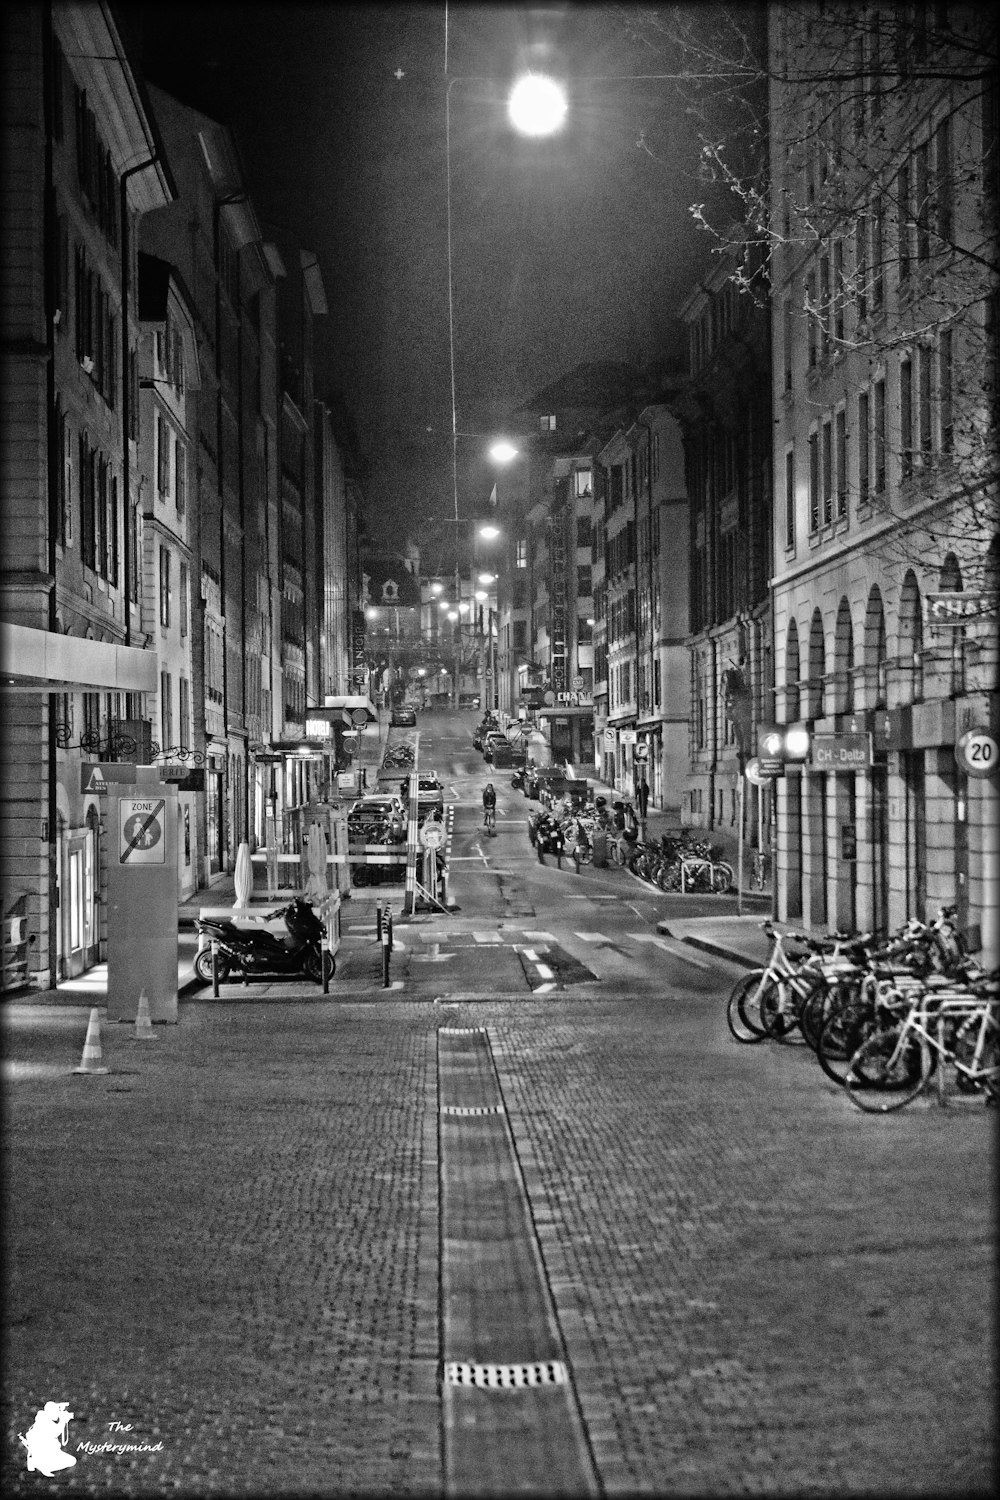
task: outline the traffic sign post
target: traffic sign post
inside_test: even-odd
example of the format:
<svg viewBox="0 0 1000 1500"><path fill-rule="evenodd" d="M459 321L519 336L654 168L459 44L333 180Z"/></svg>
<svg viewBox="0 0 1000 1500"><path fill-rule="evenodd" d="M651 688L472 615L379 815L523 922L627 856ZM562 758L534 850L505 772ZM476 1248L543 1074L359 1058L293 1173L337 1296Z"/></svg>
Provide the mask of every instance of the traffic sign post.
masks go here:
<svg viewBox="0 0 1000 1500"><path fill-rule="evenodd" d="M135 1022L140 992L146 991L152 1022L177 1022L178 941L177 884L177 783L159 783L155 767L137 767L133 784L109 782L107 786L109 839L107 952L108 956L108 1021Z"/></svg>
<svg viewBox="0 0 1000 1500"><path fill-rule="evenodd" d="M958 766L969 776L976 778L984 778L996 773L1000 762L1000 746L989 730L980 727L968 730L960 737L955 747L955 756Z"/></svg>

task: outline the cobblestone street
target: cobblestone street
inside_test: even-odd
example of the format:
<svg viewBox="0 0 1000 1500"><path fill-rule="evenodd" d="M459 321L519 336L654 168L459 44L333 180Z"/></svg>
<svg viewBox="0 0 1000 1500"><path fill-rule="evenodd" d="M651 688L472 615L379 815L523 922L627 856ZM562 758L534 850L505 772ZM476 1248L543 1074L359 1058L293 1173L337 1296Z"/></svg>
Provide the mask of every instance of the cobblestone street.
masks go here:
<svg viewBox="0 0 1000 1500"><path fill-rule="evenodd" d="M978 1103L941 1110L932 1100L885 1119L860 1115L800 1049L740 1048L729 1040L721 1004L703 997L573 999L566 995L438 1006L426 1001L183 1002L179 1022L143 1044L128 1026L103 1027L105 1077L74 1077L87 1011L6 1006L7 1370L6 1492L119 1494L442 1493L437 1028L486 1028L593 1463L604 1493L986 1492L990 1486L994 1400L990 1286L993 1278L992 1117ZM75 1467L48 1480L27 1472L18 1438L47 1399L69 1402ZM483 1443L480 1493L506 1492L497 1454ZM110 1440L148 1444L151 1453L78 1451Z"/></svg>

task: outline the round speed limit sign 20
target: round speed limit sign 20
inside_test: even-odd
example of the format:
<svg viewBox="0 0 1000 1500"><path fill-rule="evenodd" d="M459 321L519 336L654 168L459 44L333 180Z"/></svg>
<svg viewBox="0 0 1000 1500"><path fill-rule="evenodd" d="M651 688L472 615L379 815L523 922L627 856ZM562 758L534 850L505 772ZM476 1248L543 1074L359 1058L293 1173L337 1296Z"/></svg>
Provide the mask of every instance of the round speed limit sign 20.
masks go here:
<svg viewBox="0 0 1000 1500"><path fill-rule="evenodd" d="M955 754L958 765L971 777L985 777L995 773L1000 765L1000 746L995 738L989 731L982 729L971 729L964 733L958 741L955 748Z"/></svg>

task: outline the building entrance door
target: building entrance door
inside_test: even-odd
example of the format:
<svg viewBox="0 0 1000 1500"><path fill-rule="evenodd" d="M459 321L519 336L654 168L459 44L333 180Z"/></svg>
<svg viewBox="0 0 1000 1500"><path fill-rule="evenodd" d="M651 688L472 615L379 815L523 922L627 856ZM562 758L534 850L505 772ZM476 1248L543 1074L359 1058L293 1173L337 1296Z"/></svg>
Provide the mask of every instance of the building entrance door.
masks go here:
<svg viewBox="0 0 1000 1500"><path fill-rule="evenodd" d="M97 854L93 829L85 829L60 839L59 881L60 921L59 926L61 978L72 978L84 972L97 961L98 939L95 928Z"/></svg>

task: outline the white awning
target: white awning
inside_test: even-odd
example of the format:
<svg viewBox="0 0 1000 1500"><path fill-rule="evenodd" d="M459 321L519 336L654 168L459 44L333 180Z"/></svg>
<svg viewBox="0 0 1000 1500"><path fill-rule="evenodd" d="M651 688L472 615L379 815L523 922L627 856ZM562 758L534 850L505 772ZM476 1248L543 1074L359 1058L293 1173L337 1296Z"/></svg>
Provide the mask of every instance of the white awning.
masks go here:
<svg viewBox="0 0 1000 1500"><path fill-rule="evenodd" d="M155 651L86 639L0 621L0 687L6 693L69 692L82 690L120 692L157 692L159 685L159 658Z"/></svg>

